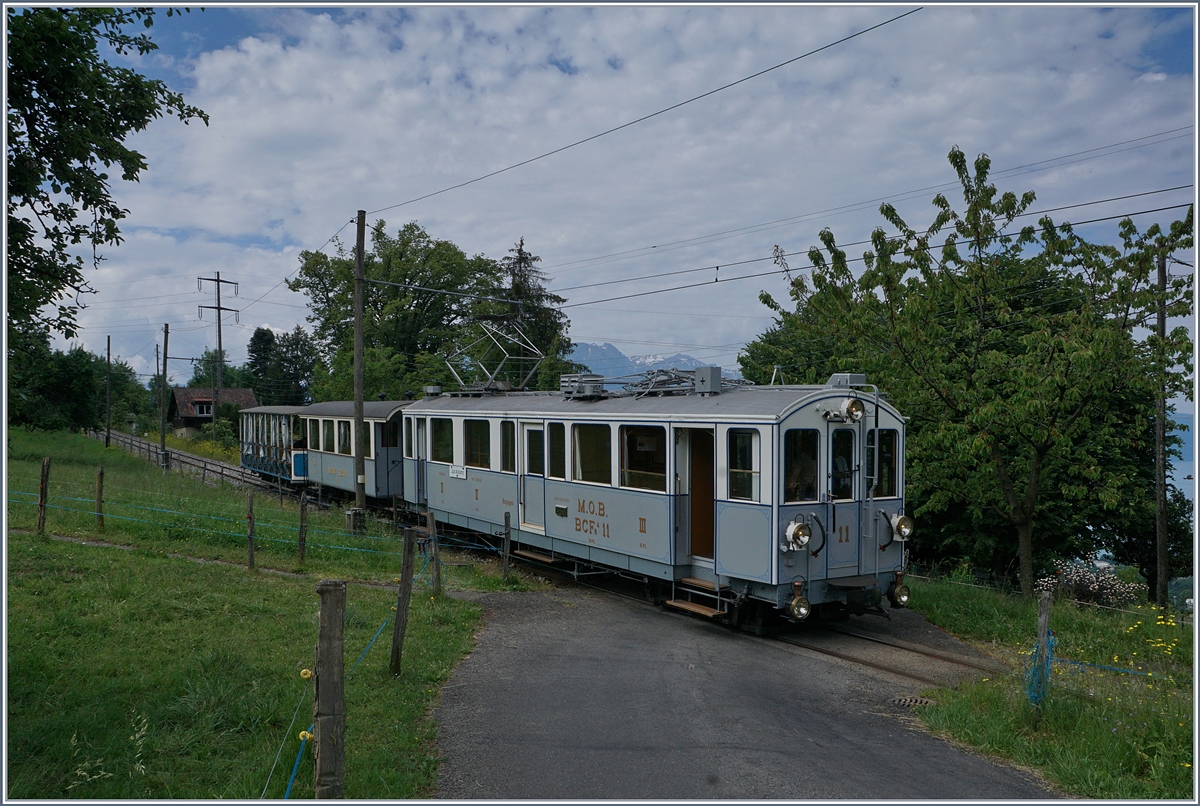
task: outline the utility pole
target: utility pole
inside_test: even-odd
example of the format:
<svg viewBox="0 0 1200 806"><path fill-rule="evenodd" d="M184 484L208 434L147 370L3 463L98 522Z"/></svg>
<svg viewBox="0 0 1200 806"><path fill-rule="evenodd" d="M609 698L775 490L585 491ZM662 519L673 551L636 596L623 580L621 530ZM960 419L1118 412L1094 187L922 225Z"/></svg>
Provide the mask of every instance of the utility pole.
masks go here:
<svg viewBox="0 0 1200 806"><path fill-rule="evenodd" d="M202 283L206 281L215 283L216 289L216 306L199 306L201 319L203 308L217 310L217 365L212 398L212 419L213 437L215 441L217 411L219 402L218 398L223 379L223 367L224 359L222 343L222 312L228 310L235 313L235 321L240 321L240 311L235 309L221 307L221 287L222 283L234 286L234 295L238 296L238 283L220 279L220 272L215 272L215 278L198 278L198 287L202 292L203 288Z"/></svg>
<svg viewBox="0 0 1200 806"><path fill-rule="evenodd" d="M169 403L168 390L168 381L167 364L169 333L169 323L164 323L164 336L160 398L160 458L165 473L167 468L166 461L165 436L167 408Z"/></svg>
<svg viewBox="0 0 1200 806"><path fill-rule="evenodd" d="M1157 313L1159 380L1156 398L1156 418L1155 439L1156 461L1156 533L1157 567L1156 606L1161 609L1166 607L1169 581L1169 567L1167 547L1167 536L1166 453L1165 449L1166 425L1166 353L1165 348L1166 326L1166 254L1159 254L1157 260L1159 301Z"/></svg>
<svg viewBox="0 0 1200 806"><path fill-rule="evenodd" d="M365 447L364 442L368 437L364 432L363 306L365 227L366 211L360 209L357 213L357 236L354 289L354 338L353 351L354 377L355 459L355 507L360 510L365 510Z"/></svg>
<svg viewBox="0 0 1200 806"><path fill-rule="evenodd" d="M110 447L111 431L111 338L110 334L107 338L106 379L106 425L105 448Z"/></svg>

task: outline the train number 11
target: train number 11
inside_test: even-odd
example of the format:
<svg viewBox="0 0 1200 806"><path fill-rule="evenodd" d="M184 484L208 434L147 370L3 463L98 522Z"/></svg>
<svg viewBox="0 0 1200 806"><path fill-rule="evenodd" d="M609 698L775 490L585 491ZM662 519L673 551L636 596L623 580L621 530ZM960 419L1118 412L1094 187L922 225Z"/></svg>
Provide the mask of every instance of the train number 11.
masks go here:
<svg viewBox="0 0 1200 806"><path fill-rule="evenodd" d="M838 526L838 543L847 543L851 542L849 525Z"/></svg>

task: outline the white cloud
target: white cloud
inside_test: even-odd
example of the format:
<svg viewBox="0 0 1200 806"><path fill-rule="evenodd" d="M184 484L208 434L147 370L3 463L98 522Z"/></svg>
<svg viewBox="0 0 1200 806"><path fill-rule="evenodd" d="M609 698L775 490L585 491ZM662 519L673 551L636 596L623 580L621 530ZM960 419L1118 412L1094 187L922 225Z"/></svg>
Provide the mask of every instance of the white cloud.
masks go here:
<svg viewBox="0 0 1200 806"><path fill-rule="evenodd" d="M161 120L133 139L151 165L140 184L119 188L130 241L109 253L103 274L163 294L162 305L99 313L109 285L85 316L87 346L97 350L111 321L173 321L198 355L211 328L195 329L195 300L165 296L217 269L261 293L295 268L299 250L317 248L361 207L372 211L505 167L715 88L902 13L893 7L349 8L335 15L288 9L259 10L237 45L193 55L167 54L195 82L187 97L211 114L211 127ZM768 255L775 242L792 251L809 247L826 224L845 242L863 240L881 221L874 206L685 248L667 249L670 242L874 199L954 180L944 157L952 145L991 156L996 169L1031 163L1194 123L1193 77L1144 72L1139 56L1156 29L1146 10L1061 7L931 7L898 22L649 121L469 187L378 214L393 228L412 219L469 252L501 257L520 236L543 260L558 287L710 265L725 265ZM735 347L763 329L759 289L782 290L778 279L764 278L569 310L574 332L641 351L617 340L715 346L691 352L732 365ZM1007 190L1035 189L1046 208L1182 184L1194 175L1194 142L1183 140L1002 181ZM287 330L303 318L302 299L280 288L225 332L231 357L241 361L254 321ZM568 293L573 302L678 284L669 278ZM646 256L570 266L561 264L651 245L665 245ZM928 197L897 203L913 224L930 218ZM126 341L132 351L154 336L145 328Z"/></svg>

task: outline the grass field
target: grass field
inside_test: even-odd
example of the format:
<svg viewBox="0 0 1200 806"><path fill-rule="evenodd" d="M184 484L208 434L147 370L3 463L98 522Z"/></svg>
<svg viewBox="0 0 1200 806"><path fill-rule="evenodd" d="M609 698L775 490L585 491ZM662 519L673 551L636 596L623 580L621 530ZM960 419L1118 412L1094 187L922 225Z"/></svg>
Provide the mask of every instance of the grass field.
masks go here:
<svg viewBox="0 0 1200 806"><path fill-rule="evenodd" d="M296 559L296 505L266 496L255 497L258 543L255 572L230 563L246 563L245 493L150 468L145 461L79 435L10 433L8 516L8 798L258 798L280 753L266 797L282 798L300 743L298 734L312 722L311 688L299 671L312 667L317 625L316 582L324 577L361 581L349 587L345 641L347 672L386 620L388 625L347 682L346 794L354 798L429 797L436 782L435 726L428 716L441 684L471 647L479 616L478 606L452 598L429 596L429 569L416 583L400 678L388 672L394 585L400 566L400 543L387 524L372 524L365 537L344 533L342 513L310 513L309 549L303 564ZM515 570L507 583L499 577L499 563L472 556L465 565L447 566L446 589L529 589L543 584ZM89 545L32 535L41 456L52 457L47 533L115 544ZM312 755L305 750L291 798L312 798ZM105 465L105 531L98 531L94 512L96 468Z"/></svg>
<svg viewBox="0 0 1200 806"><path fill-rule="evenodd" d="M236 566L246 562L246 493L150 467L145 461L78 435L11 433L8 461L8 777L10 798L258 798L279 755L266 797L281 798L312 709L309 688L298 672L312 666L317 611L316 582L323 577L352 579L346 622L347 671L391 612L400 562L400 541L387 523L372 522L364 536L345 532L342 511L310 512L307 558L297 559L297 505L256 493L257 571ZM1039 709L1029 705L1018 670L1036 638L1036 604L983 589L910 578L913 606L933 623L1007 661L1014 672L934 693L937 705L916 709L931 730L966 745L1040 770L1066 793L1093 798L1189 798L1193 797L1193 631L1147 607L1128 615L1057 602L1051 618L1057 656L1093 666L1056 665L1049 696ZM391 629L386 629L347 683L346 797L379 799L430 796L436 780L435 726L427 716L454 664L469 651L480 614L474 605L450 598L430 599L427 573L416 583L402 676L393 679L386 669ZM537 578L517 573L503 582L496 560L449 554L467 564L447 567L447 589L525 590L544 586ZM124 549L37 538L33 530L41 457L52 457L47 532L120 545ZM304 752L291 797L312 798L312 754ZM105 530L99 532L94 514L96 469L105 465ZM1122 668L1143 674L1118 674L1098 666Z"/></svg>
<svg viewBox="0 0 1200 806"><path fill-rule="evenodd" d="M1050 692L1039 708L1030 704L1020 673L1028 653L1036 645L1037 603L979 588L909 578L913 593L911 605L935 624L1008 662L1014 672L935 692L936 705L917 709L922 720L934 731L969 746L1041 771L1046 777L1071 795L1095 798L1193 798L1193 733L1194 709L1192 628L1146 605L1129 613L1095 609L1060 600L1053 604L1050 627L1055 632L1057 658L1078 662L1052 664Z"/></svg>

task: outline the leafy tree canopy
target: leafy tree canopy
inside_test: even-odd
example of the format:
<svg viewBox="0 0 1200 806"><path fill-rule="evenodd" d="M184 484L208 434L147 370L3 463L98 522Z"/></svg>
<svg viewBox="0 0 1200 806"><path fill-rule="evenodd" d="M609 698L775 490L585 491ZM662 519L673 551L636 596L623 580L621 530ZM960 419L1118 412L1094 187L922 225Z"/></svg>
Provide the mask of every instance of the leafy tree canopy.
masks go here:
<svg viewBox="0 0 1200 806"><path fill-rule="evenodd" d="M910 419L906 465L908 493L919 518L957 509L987 534L1007 529L1006 556L1018 556L1022 590L1032 592L1035 529L1061 518L1074 526L1058 533L1067 539L1084 535L1088 513L1123 510L1134 478L1126 462L1110 462L1113 456L1144 458L1144 423L1160 379L1175 393L1189 387L1191 343L1185 328L1178 328L1164 343L1134 338L1162 304L1175 316L1190 314L1190 278L1176 278L1164 298L1155 290L1155 258L1192 246L1192 212L1165 232L1156 225L1141 234L1128 219L1121 224L1121 248L1091 244L1045 217L1035 226L1016 226L1035 198L1000 192L988 181L989 159L980 155L973 167L956 147L948 157L961 183L964 208L960 214L939 194L932 223L921 232L909 226L889 204L880 209L896 234L876 229L858 277L829 229L821 233L822 248L811 248L812 286L793 281L794 314L764 294L763 300L780 315L776 325L748 349L741 361L746 377L763 382L780 366L789 382L822 381L834 370L866 371ZM1130 423L1129 406L1141 413Z"/></svg>
<svg viewBox="0 0 1200 806"><path fill-rule="evenodd" d="M7 8L7 231L8 329L10 349L27 345L29 336L40 331L56 331L68 337L75 336L79 295L91 292L83 273L83 258L74 250L90 247L94 266L102 259L98 249L122 242L118 222L129 214L112 200L110 170L117 168L122 179L135 182L147 165L143 155L124 145L126 138L166 112L186 123L195 118L208 122L208 116L158 81L104 61L99 52L102 42L120 55L149 53L157 47L145 32L131 33L132 26L152 27L157 10L152 8Z"/></svg>

